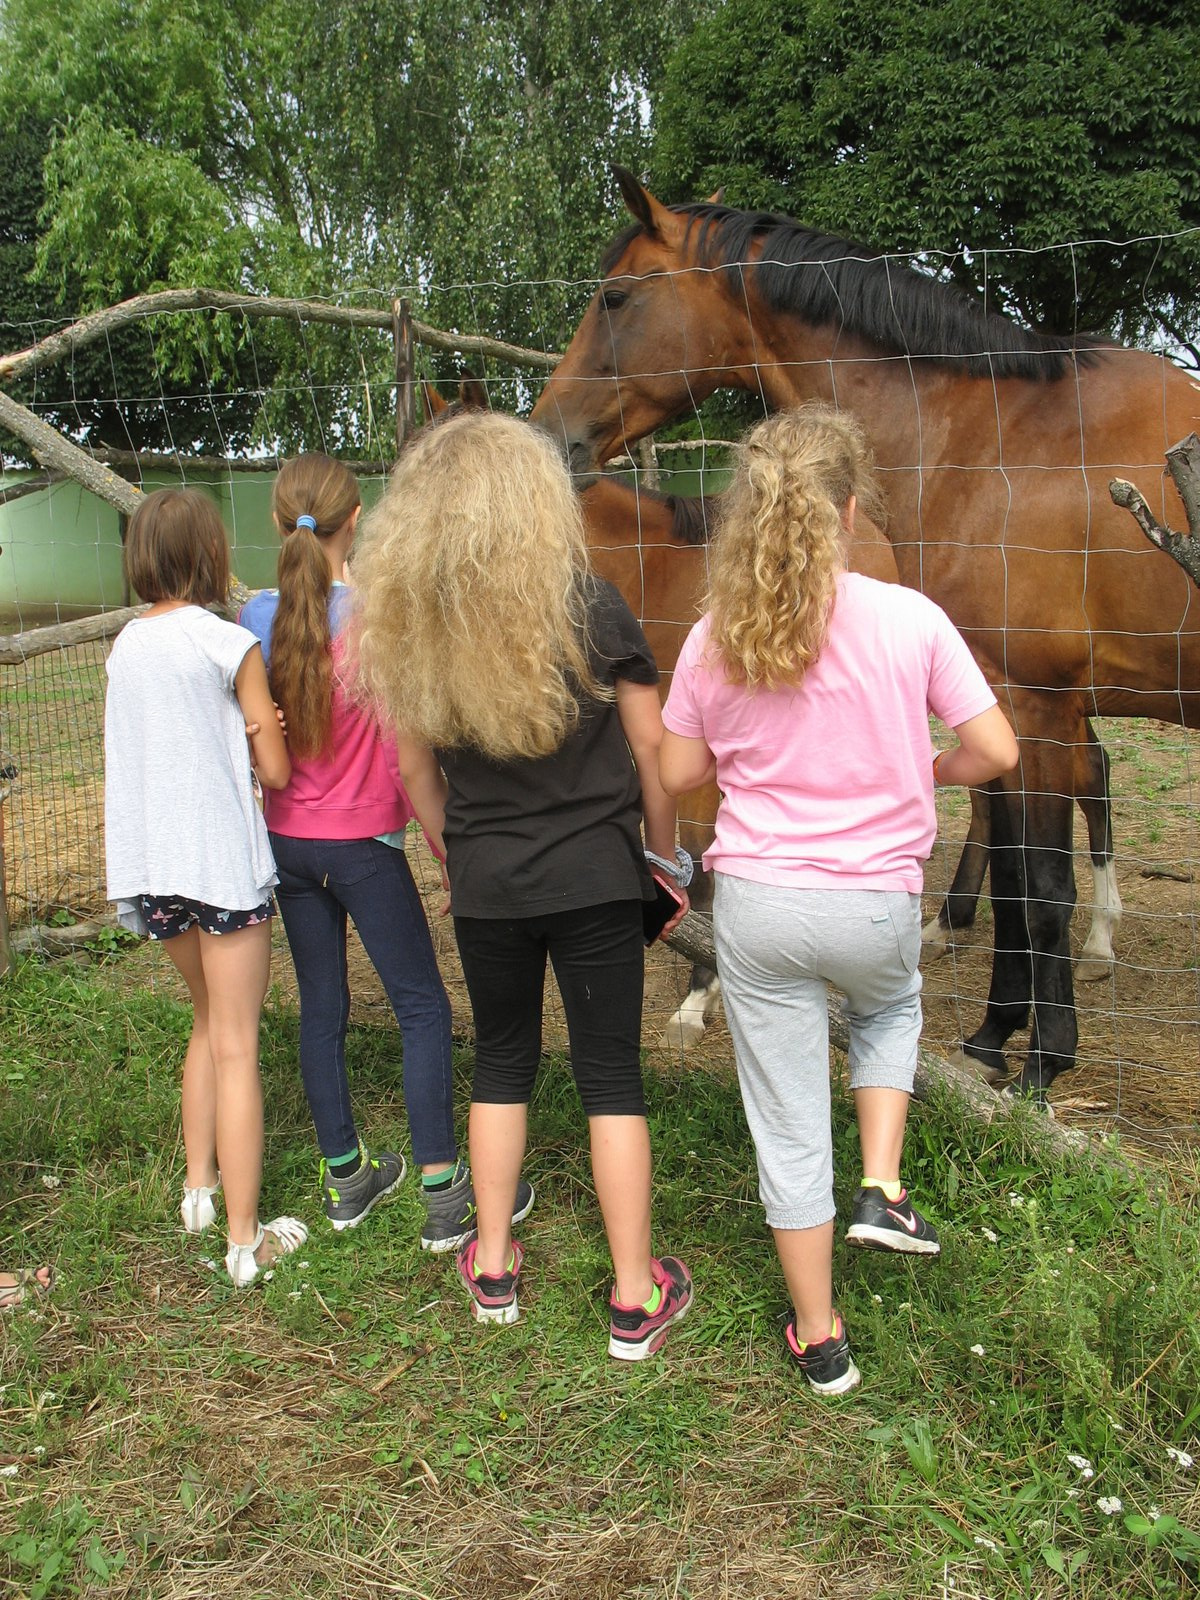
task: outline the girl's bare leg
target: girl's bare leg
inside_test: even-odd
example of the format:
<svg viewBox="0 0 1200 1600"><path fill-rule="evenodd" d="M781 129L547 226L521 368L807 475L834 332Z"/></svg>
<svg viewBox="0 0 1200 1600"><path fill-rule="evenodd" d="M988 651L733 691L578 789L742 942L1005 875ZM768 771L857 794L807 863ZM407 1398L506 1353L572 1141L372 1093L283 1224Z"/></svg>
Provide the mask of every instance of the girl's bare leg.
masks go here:
<svg viewBox="0 0 1200 1600"><path fill-rule="evenodd" d="M216 1082L209 1045L208 998L200 956L200 929L194 928L165 942L165 948L187 985L193 1008L193 1024L183 1067L181 1094L182 1125L186 1162L185 1185L190 1188L212 1187L216 1184L218 1168L216 1146Z"/></svg>
<svg viewBox="0 0 1200 1600"><path fill-rule="evenodd" d="M634 1115L595 1115L589 1121L593 1177L614 1266L617 1300L624 1305L640 1305L650 1299L655 1287L650 1270L651 1248L651 1146L646 1118Z"/></svg>
<svg viewBox="0 0 1200 1600"><path fill-rule="evenodd" d="M225 1199L228 1232L231 1242L248 1245L256 1239L263 1150L263 1107L259 1065L259 1026L270 970L270 921L265 921L225 935L199 934L200 956L208 999L208 1040L216 1088L215 1141Z"/></svg>
<svg viewBox="0 0 1200 1600"><path fill-rule="evenodd" d="M854 1095L859 1132L864 1176L885 1182L899 1181L901 1158L910 1096L902 1090L880 1087L868 1087L855 1090Z"/></svg>
<svg viewBox="0 0 1200 1600"><path fill-rule="evenodd" d="M797 1339L805 1343L820 1343L831 1335L833 1317L832 1294L832 1264L834 1225L832 1221L813 1228L801 1229L772 1229L775 1243L794 1308Z"/></svg>
<svg viewBox="0 0 1200 1600"><path fill-rule="evenodd" d="M489 1276L501 1276L507 1271L512 1251L512 1217L526 1144L527 1105L471 1102L468 1131L470 1167L477 1208L478 1240L475 1259L477 1271Z"/></svg>

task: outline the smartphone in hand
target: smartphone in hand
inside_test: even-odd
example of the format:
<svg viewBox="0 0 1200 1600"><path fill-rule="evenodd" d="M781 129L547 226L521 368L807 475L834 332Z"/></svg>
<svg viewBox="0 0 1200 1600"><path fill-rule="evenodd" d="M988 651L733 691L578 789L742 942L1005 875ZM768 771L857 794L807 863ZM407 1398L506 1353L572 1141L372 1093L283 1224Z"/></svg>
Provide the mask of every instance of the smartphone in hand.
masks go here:
<svg viewBox="0 0 1200 1600"><path fill-rule="evenodd" d="M643 901L643 927L645 943L649 947L658 939L667 923L678 913L684 902L677 890L655 874L651 874L656 895L654 901Z"/></svg>

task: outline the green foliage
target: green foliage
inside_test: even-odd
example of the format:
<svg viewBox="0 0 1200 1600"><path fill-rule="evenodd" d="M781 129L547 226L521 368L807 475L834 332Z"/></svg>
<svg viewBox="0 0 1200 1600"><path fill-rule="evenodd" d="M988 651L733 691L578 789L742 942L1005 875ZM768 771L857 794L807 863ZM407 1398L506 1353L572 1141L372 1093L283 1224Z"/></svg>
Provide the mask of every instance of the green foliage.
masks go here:
<svg viewBox="0 0 1200 1600"><path fill-rule="evenodd" d="M88 310L155 288L198 285L279 295L328 296L380 306L403 294L426 320L548 349L564 345L585 297L563 286L590 274L612 224L607 159L641 164L649 150L648 107L667 53L707 0L620 1L600 7L587 0L314 0L302 9L278 0L180 6L153 0L5 0L0 77L0 127L31 116L44 128L43 194L21 211L33 280L47 312ZM165 319L154 326L156 357L173 385L224 393L223 443L314 441L360 449L375 441L375 392L393 381L387 341L325 335L310 348L301 329L263 325L219 338L213 320ZM186 419L170 441L160 412L159 443L188 442L201 425ZM157 392L131 377L124 396ZM515 387L497 400L514 408L523 396Z"/></svg>
<svg viewBox="0 0 1200 1600"><path fill-rule="evenodd" d="M869 7L840 0L814 0L783 10L762 0L724 0L676 51L657 103L653 174L666 200L692 200L724 184L731 204L786 212L820 229L899 251L922 251L929 265L1035 326L1196 339L1200 313L1200 173L1196 158L1200 113L1193 80L1200 30L1196 11L1162 3L1116 4L1114 0L884 0Z"/></svg>
<svg viewBox="0 0 1200 1600"><path fill-rule="evenodd" d="M178 1075L191 1014L173 995L167 957L144 946L101 968L25 964L0 989L0 1046L7 1066L0 1135L13 1183L7 1247L59 1263L52 1304L7 1317L0 1361L15 1513L0 1539L0 1581L20 1593L74 1593L125 1568L119 1592L164 1592L201 1574L266 1596L350 1592L365 1571L412 1593L521 1593L543 1571L548 1592L716 1594L736 1562L738 1593L985 1594L1004 1600L1191 1594L1200 1572L1195 1492L1199 1335L1195 1315L1197 1169L1186 1153L1140 1172L1092 1147L1070 1157L1052 1152L1035 1111L982 1128L950 1101L914 1107L905 1159L920 1203L941 1229L944 1257L925 1262L835 1247L835 1280L865 1385L835 1406L810 1396L782 1355L783 1284L756 1194L753 1154L732 1069L693 1066L646 1073L655 1170L655 1243L680 1252L696 1274L697 1305L657 1357L629 1370L604 1355L610 1269L588 1171L586 1133L567 1061L546 1058L531 1107L528 1170L539 1197L527 1226L521 1322L503 1330L473 1325L452 1262L417 1250L420 1204L412 1178L349 1237L321 1224L312 1131L300 1083L296 1013L274 998L261 1030L267 1137L264 1203L316 1223L305 1249L252 1291L237 1295L209 1265L219 1241L179 1235ZM402 1149L406 1131L395 1028L353 1028L348 1044L356 1105L373 1140ZM840 1087L833 1095L838 1201L844 1215L859 1164L852 1105ZM632 1528L642 1530L626 1577L612 1569ZM590 1549L598 1566L571 1578Z"/></svg>

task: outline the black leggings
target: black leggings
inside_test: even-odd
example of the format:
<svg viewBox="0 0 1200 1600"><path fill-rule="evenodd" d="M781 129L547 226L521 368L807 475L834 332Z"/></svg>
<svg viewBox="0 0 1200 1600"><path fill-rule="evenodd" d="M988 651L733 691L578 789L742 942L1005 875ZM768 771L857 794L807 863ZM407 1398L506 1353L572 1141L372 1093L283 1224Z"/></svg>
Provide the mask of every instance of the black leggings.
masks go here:
<svg viewBox="0 0 1200 1600"><path fill-rule="evenodd" d="M472 1100L491 1104L525 1104L531 1096L540 1057L546 962L549 956L563 1001L574 1075L586 1115L645 1115L640 1056L644 963L641 901L612 902L541 916L507 920L455 917L455 932L475 1022L476 1060Z"/></svg>

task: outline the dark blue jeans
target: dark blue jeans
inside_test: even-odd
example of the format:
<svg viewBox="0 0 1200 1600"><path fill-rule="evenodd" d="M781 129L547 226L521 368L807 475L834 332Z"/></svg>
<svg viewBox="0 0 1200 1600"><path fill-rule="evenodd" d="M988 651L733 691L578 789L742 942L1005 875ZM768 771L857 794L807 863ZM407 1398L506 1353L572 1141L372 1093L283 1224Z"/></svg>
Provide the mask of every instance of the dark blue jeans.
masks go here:
<svg viewBox="0 0 1200 1600"><path fill-rule="evenodd" d="M372 839L328 842L270 834L280 880L276 895L297 975L300 1005L300 1056L303 1081L321 1151L326 1158L339 1158L355 1150L358 1136L351 1109L345 1055L350 999L347 966L347 916L352 919L366 952L380 978L400 1026L403 1046L403 1087L415 1164L453 1163L457 1153L454 1129L450 1006L436 962L424 910L403 851Z"/></svg>

